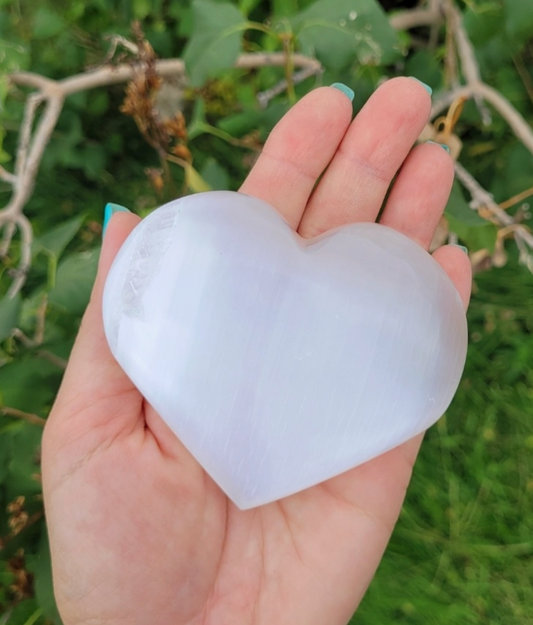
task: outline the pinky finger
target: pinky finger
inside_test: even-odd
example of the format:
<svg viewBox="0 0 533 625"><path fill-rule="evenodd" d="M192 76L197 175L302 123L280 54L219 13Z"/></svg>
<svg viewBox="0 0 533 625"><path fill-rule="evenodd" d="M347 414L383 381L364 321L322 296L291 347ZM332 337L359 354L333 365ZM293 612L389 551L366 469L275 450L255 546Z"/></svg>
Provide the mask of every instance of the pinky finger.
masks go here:
<svg viewBox="0 0 533 625"><path fill-rule="evenodd" d="M465 311L468 307L471 292L472 274L470 261L468 256L460 247L453 245L447 245L438 249L433 253L433 257L442 267L451 279L458 291L464 304Z"/></svg>

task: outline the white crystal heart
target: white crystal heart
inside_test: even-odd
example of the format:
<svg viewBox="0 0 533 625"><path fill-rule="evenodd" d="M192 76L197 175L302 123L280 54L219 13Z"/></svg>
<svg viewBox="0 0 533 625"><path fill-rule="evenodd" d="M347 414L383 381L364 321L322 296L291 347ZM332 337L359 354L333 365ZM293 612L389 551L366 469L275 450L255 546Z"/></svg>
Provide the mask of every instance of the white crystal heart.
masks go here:
<svg viewBox="0 0 533 625"><path fill-rule="evenodd" d="M156 210L136 227L120 250L107 279L104 297L104 325L111 351L135 385L217 483L240 508L248 508L276 500L337 475L396 446L432 425L444 413L459 383L466 355L467 337L466 319L458 292L441 267L417 244L390 228L372 223L351 224L307 241L298 236L272 207L257 199L233 192L209 192L176 200Z"/></svg>

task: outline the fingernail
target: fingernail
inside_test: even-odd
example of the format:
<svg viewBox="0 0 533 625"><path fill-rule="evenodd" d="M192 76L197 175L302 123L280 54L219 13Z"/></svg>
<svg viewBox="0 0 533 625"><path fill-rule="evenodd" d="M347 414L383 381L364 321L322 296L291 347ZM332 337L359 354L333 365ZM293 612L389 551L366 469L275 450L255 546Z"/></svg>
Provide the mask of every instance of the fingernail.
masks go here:
<svg viewBox="0 0 533 625"><path fill-rule="evenodd" d="M120 205L112 203L108 203L105 207L104 213L104 217L102 231L102 236L104 236L107 227L112 216L117 212L132 212L129 209Z"/></svg>
<svg viewBox="0 0 533 625"><path fill-rule="evenodd" d="M412 79L415 80L421 84L426 90L429 94L430 95L431 95L433 91L431 87L417 78L413 76L411 76Z"/></svg>
<svg viewBox="0 0 533 625"><path fill-rule="evenodd" d="M337 82L330 85L332 87L339 90L345 94L350 100L351 101L353 101L355 93L352 89L342 83Z"/></svg>
<svg viewBox="0 0 533 625"><path fill-rule="evenodd" d="M440 143L430 140L429 140L424 143L439 145L437 146L439 146L445 150L446 152L450 153L450 149L448 145Z"/></svg>
<svg viewBox="0 0 533 625"><path fill-rule="evenodd" d="M468 248L465 246L457 244L454 244L454 246L460 248L464 253L468 255Z"/></svg>

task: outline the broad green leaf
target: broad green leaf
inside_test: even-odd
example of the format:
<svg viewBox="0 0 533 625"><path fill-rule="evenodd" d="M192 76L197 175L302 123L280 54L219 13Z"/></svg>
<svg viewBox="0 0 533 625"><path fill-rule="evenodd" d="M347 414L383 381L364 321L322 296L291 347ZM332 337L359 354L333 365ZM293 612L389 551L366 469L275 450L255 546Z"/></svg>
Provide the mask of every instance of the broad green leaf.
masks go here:
<svg viewBox="0 0 533 625"><path fill-rule="evenodd" d="M489 187L489 191L500 201L504 201L517 194L531 187L533 182L532 174L533 170L533 156L521 142L513 141L514 145L507 152L501 168ZM526 201L531 205L532 201L530 197ZM513 208L510 212L514 212Z"/></svg>
<svg viewBox="0 0 533 625"><path fill-rule="evenodd" d="M389 63L398 57L400 50L397 34L390 26L387 17L376 0L319 0L296 15L290 20L298 41L303 52L310 55L316 55L327 68L341 69L356 60L361 64L379 65Z"/></svg>
<svg viewBox="0 0 533 625"><path fill-rule="evenodd" d="M467 8L463 16L463 23L466 30L475 47L479 47L484 45L489 42L492 38L501 34L502 30L503 10L501 4L494 2L489 2L480 6L472 5Z"/></svg>
<svg viewBox="0 0 533 625"><path fill-rule="evenodd" d="M519 48L529 40L531 39L533 30L533 4L527 0L503 0L505 16L505 28L511 42L515 48Z"/></svg>
<svg viewBox="0 0 533 625"><path fill-rule="evenodd" d="M58 260L65 248L71 241L77 233L81 227L85 218L85 215L79 215L51 229L35 239L33 246L33 253L36 254L42 251L46 253L53 254Z"/></svg>
<svg viewBox="0 0 533 625"><path fill-rule="evenodd" d="M33 39L45 39L50 38L62 32L65 28L66 24L62 16L57 12L45 7L40 7L35 14L34 18Z"/></svg>
<svg viewBox="0 0 533 625"><path fill-rule="evenodd" d="M0 300L0 341L2 341L9 336L11 332L17 325L21 308L21 299L18 294L12 298L5 296Z"/></svg>
<svg viewBox="0 0 533 625"><path fill-rule="evenodd" d="M32 413L42 413L43 408L50 405L58 386L62 372L53 364L43 359L28 354L24 357L17 359L0 367L0 394L3 405L15 407L21 410Z"/></svg>
<svg viewBox="0 0 533 625"><path fill-rule="evenodd" d="M442 78L441 72L442 68L440 63L433 54L426 50L419 50L409 56L405 66L405 75L413 76L435 89L440 85Z"/></svg>
<svg viewBox="0 0 533 625"><path fill-rule="evenodd" d="M227 3L220 3L209 0L196 0L193 4L193 30L192 35L184 51L183 56L192 83L195 87L201 84L208 78L215 75L222 70L232 67L240 51L242 35L246 23L242 15L234 5Z"/></svg>
<svg viewBox="0 0 533 625"><path fill-rule="evenodd" d="M87 306L96 274L99 254L99 248L93 250L68 256L58 264L55 285L49 294L49 302L73 314L81 314Z"/></svg>
<svg viewBox="0 0 533 625"><path fill-rule="evenodd" d="M466 226L487 226L487 220L480 217L478 213L469 206L464 197L462 189L459 183L455 180L445 211L446 215L451 217Z"/></svg>
<svg viewBox="0 0 533 625"><path fill-rule="evenodd" d="M491 254L494 252L498 229L495 224L485 221L485 225L469 226L462 222L448 215L448 224L451 231L457 234L459 238L468 248L471 253L481 249L487 249Z"/></svg>
<svg viewBox="0 0 533 625"><path fill-rule="evenodd" d="M229 176L227 170L222 167L214 158L210 157L206 162L201 171L201 175L212 190L225 190L229 189Z"/></svg>

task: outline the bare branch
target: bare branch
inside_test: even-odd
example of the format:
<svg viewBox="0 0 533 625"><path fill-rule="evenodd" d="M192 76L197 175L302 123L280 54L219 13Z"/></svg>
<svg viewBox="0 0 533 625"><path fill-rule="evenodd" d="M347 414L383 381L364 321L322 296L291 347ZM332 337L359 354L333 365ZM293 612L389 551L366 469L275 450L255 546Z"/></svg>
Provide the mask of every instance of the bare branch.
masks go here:
<svg viewBox="0 0 533 625"><path fill-rule="evenodd" d="M27 153L29 148L35 115L39 105L43 102L43 97L41 93L33 93L27 99L23 119L20 130L16 161L16 178L21 181L27 159Z"/></svg>
<svg viewBox="0 0 533 625"><path fill-rule="evenodd" d="M423 26L428 26L442 23L444 20L444 14L440 0L430 0L428 9L413 9L396 12L389 18L389 22L392 27L397 30L407 30Z"/></svg>
<svg viewBox="0 0 533 625"><path fill-rule="evenodd" d="M461 61L461 67L467 84L474 86L482 82L478 63L475 54L474 48L463 26L462 17L453 0L449 0L447 9L449 21L449 25L456 44L459 57ZM474 99L481 115L484 126L491 124L491 115L489 109L485 106L482 96L478 93L474 93Z"/></svg>
<svg viewBox="0 0 533 625"><path fill-rule="evenodd" d="M46 423L46 419L41 418L37 415L25 412L15 408L7 407L1 407L0 411L3 415L8 416L15 417L26 421L29 423L43 427L44 427Z"/></svg>
<svg viewBox="0 0 533 625"><path fill-rule="evenodd" d="M42 358L46 360L52 364L60 369L65 370L67 366L68 362L64 359L51 352L48 350L38 350L36 353L37 356Z"/></svg>
<svg viewBox="0 0 533 625"><path fill-rule="evenodd" d="M1 179L13 185L14 192L9 202L0 212L0 226L5 228L0 253L6 255L17 226L21 236L21 259L8 294L11 298L22 289L30 264L32 236L31 224L23 214L23 210L33 191L38 170L46 147L52 134L63 106L64 99L68 96L81 91L124 82L131 80L139 68L139 63L132 62L113 66L105 66L57 81L29 72L17 72L10 76L11 82L19 86L36 88L37 92L28 97L20 132L15 171L14 175L2 169L0 173ZM279 53L257 53L243 54L237 59L235 67L247 69L271 66L286 66L286 53ZM157 60L154 67L160 76L185 75L185 65L182 59ZM293 66L301 68L311 74L320 72L322 68L318 60L296 53L291 59ZM114 41L113 51L119 43L126 46L133 53L136 49L135 45L118 36ZM32 132L38 107L45 100L46 106L34 132Z"/></svg>
<svg viewBox="0 0 533 625"><path fill-rule="evenodd" d="M503 210L494 199L492 195L482 187L479 183L460 163L456 162L455 167L456 176L470 193L472 200L471 204L474 209L485 208L489 210L496 218L499 223L504 226L510 228L520 251L520 261L528 267L528 269L533 270L533 257L531 253L533 249L533 235L527 228L520 224L516 223L512 216Z"/></svg>
<svg viewBox="0 0 533 625"><path fill-rule="evenodd" d="M17 177L13 174L12 173L7 171L4 167L0 165L0 180L2 180L7 183L12 185L13 187L16 183Z"/></svg>
<svg viewBox="0 0 533 625"><path fill-rule="evenodd" d="M446 93L434 102L431 113L431 118L435 117L448 107L452 102L461 97L470 98L476 95L480 95L495 108L498 112L507 122L517 137L527 148L527 149L533 153L533 130L518 111L513 106L500 92L484 83L480 82L472 85L467 85Z"/></svg>
<svg viewBox="0 0 533 625"><path fill-rule="evenodd" d="M261 108L265 108L273 98L286 90L287 86L287 79L283 79L271 88L257 94L257 99ZM297 72L295 72L292 78L293 85L297 85L312 76L318 75L323 70L319 64L318 68L310 66L302 69Z"/></svg>
<svg viewBox="0 0 533 625"><path fill-rule="evenodd" d="M107 66L67 78L56 82L28 72L18 72L11 75L10 79L14 84L39 88L46 97L57 95L65 97L78 92L128 81L132 79L136 70L136 63ZM236 68L250 69L271 66L283 67L287 58L284 53L280 53L250 53L240 55L235 64ZM185 74L185 65L182 59L164 59L156 61L155 68L158 74L163 77ZM302 68L307 67L316 68L317 72L321 70L321 65L318 60L301 54L294 54L293 59L294 66Z"/></svg>
<svg viewBox="0 0 533 625"><path fill-rule="evenodd" d="M8 297L12 298L20 291L26 279L26 276L31 264L31 249L33 238L33 232L30 222L21 211L17 216L15 223L21 234L21 256L18 268L16 270L14 279L7 293Z"/></svg>
<svg viewBox="0 0 533 625"><path fill-rule="evenodd" d="M0 258L4 258L8 253L13 237L16 231L16 227L14 221L10 221L5 224L4 229L2 240L0 247Z"/></svg>

